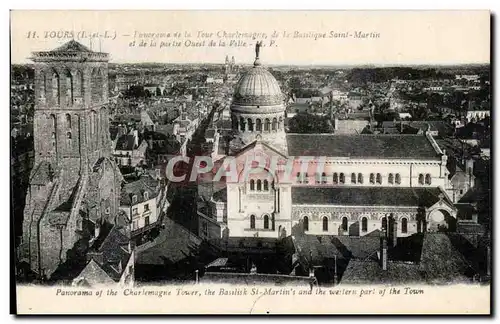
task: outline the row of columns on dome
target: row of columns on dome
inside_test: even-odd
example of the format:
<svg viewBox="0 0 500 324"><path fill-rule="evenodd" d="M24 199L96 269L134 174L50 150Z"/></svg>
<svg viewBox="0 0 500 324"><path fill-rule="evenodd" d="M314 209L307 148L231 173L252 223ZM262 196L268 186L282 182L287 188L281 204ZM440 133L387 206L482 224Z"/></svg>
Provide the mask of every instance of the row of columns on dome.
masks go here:
<svg viewBox="0 0 500 324"><path fill-rule="evenodd" d="M276 118L271 119L267 118L263 120L260 118L246 118L241 117L239 120L235 118L232 119L233 129L243 131L260 131L269 132L276 131L284 129L284 121L282 117Z"/></svg>

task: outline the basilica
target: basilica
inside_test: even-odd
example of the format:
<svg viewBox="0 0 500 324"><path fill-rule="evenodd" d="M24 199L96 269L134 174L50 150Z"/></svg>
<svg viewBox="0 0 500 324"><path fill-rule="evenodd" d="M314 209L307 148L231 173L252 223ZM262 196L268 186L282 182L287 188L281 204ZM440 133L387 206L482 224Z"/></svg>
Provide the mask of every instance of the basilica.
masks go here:
<svg viewBox="0 0 500 324"><path fill-rule="evenodd" d="M447 168L447 155L438 145L429 132L417 135L351 135L329 134L292 134L286 132L284 96L276 79L261 63L257 47L255 63L241 77L235 87L230 110L231 129L226 131L229 136L216 136L212 156L220 166L228 159L235 159L239 172L238 179L225 178L221 183L213 184L208 192L200 189L200 202L198 211L199 235L209 241L227 246L243 247L250 242L272 242L299 232L314 235L365 236L377 230L393 237L405 237L418 233L452 229L456 226L457 210L450 198L449 172ZM249 157L264 160L260 171L243 176L242 168ZM277 161L277 168L271 168L272 161ZM291 174L284 176L290 166Z"/></svg>

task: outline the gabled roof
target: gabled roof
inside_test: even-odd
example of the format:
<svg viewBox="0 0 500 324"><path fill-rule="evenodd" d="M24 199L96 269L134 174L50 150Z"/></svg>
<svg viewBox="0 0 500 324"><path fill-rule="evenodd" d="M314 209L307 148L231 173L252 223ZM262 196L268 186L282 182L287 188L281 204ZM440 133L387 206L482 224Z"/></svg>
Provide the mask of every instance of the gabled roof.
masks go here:
<svg viewBox="0 0 500 324"><path fill-rule="evenodd" d="M420 135L345 135L323 134L287 134L288 153L292 156L317 156L340 157L356 158L395 159L411 159L438 160L440 157L426 136Z"/></svg>

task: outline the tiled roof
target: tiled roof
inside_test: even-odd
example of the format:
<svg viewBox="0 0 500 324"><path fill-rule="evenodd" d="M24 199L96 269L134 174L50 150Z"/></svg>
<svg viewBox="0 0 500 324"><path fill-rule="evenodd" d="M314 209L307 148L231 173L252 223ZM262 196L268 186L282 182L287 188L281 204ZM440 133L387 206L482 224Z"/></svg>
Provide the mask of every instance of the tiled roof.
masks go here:
<svg viewBox="0 0 500 324"><path fill-rule="evenodd" d="M287 134L288 152L290 156L322 156L335 157L395 159L439 159L439 156L427 138L422 135L344 135L322 134Z"/></svg>
<svg viewBox="0 0 500 324"><path fill-rule="evenodd" d="M409 206L414 207L427 206L431 206L440 200L439 195L441 192L439 188L403 188L381 187L326 187L305 186L301 187L292 187L292 205L298 205L302 204L311 205L317 204L322 205L326 204L333 205L362 206Z"/></svg>
<svg viewBox="0 0 500 324"><path fill-rule="evenodd" d="M119 281L121 276L125 269L131 256L131 252L128 250L129 238L123 234L117 226L113 226L100 245L92 249L90 255L94 260L106 273L111 278L115 281ZM92 253L103 255L98 257L92 257ZM119 265L121 262L121 270Z"/></svg>
<svg viewBox="0 0 500 324"><path fill-rule="evenodd" d="M132 206L132 198L135 194L137 197L137 202L133 205L141 203L145 201L144 196L144 192L148 192L150 200L157 196L158 192L157 187L159 182L156 180L148 176L144 176L138 180L124 184L122 188L121 194L120 205L127 206Z"/></svg>
<svg viewBox="0 0 500 324"><path fill-rule="evenodd" d="M387 262L387 270L382 270L382 268L378 261L365 261L351 260L348 265L342 277L341 284L391 284L414 283L421 283L423 279L417 265L403 262Z"/></svg>
<svg viewBox="0 0 500 324"><path fill-rule="evenodd" d="M452 243L449 236L444 233L427 233L424 237L420 262L419 269L424 272L426 281L430 283L441 283L466 282L473 276L475 272L462 255Z"/></svg>

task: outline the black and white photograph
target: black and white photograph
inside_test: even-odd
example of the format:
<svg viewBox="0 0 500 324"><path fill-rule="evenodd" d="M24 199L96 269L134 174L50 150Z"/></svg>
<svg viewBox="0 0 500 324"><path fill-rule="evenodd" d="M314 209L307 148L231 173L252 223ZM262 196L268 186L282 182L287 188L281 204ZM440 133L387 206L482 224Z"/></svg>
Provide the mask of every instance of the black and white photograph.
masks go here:
<svg viewBox="0 0 500 324"><path fill-rule="evenodd" d="M260 314L320 313L325 314L436 314L490 314L490 283L492 279L492 165L490 160L492 103L489 11L141 11L15 11L11 12L10 115L10 203L17 312L25 314L57 313Z"/></svg>

